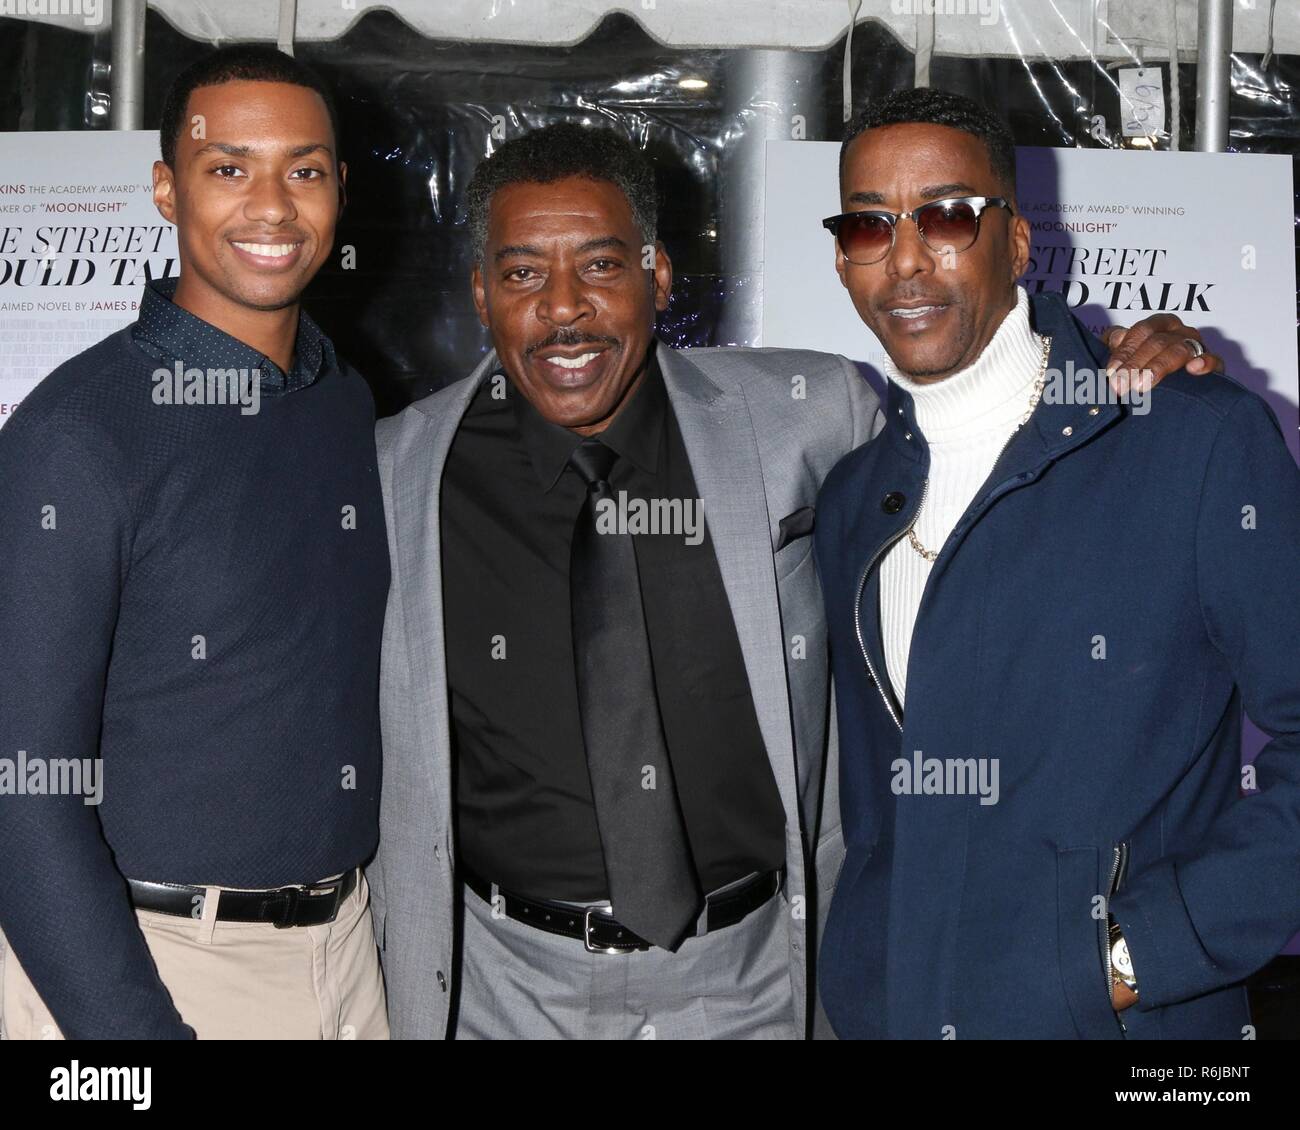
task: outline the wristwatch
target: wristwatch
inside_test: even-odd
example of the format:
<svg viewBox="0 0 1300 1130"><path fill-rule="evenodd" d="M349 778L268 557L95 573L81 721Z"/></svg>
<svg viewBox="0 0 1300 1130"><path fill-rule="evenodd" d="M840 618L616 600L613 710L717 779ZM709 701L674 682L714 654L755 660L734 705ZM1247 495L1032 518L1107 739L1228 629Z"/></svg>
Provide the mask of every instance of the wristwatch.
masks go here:
<svg viewBox="0 0 1300 1130"><path fill-rule="evenodd" d="M1138 985L1128 947L1119 925L1113 916L1108 916L1108 951L1111 981L1124 984L1137 998Z"/></svg>

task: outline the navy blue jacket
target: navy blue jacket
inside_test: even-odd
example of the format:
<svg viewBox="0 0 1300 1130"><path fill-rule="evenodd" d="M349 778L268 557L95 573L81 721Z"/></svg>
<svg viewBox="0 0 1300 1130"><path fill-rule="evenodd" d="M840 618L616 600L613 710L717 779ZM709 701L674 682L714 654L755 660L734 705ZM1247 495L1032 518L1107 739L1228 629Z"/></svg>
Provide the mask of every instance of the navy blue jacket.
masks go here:
<svg viewBox="0 0 1300 1130"><path fill-rule="evenodd" d="M819 958L821 999L839 1036L862 1038L1240 1038L1249 1018L1242 980L1279 952L1300 922L1300 475L1264 402L1230 380L1177 373L1154 390L1147 416L1122 405L1043 403L1008 445L936 559L914 626L904 715L888 685L878 616L879 562L916 516L928 475L928 450L909 397L891 384L884 432L839 462L819 494L815 548L827 606L840 734L840 791L846 851ZM999 800L987 805L969 791L908 796L893 762L923 759L999 759ZM1058 295L1039 295L1031 303L1035 329L1052 336L1051 369L1103 367L1107 350L1078 325ZM1104 947L1107 894L1110 909L1125 932L1139 982L1140 1002L1118 1018L1110 1006ZM1243 797L1239 750L1242 706L1272 740L1255 761L1257 791Z"/></svg>

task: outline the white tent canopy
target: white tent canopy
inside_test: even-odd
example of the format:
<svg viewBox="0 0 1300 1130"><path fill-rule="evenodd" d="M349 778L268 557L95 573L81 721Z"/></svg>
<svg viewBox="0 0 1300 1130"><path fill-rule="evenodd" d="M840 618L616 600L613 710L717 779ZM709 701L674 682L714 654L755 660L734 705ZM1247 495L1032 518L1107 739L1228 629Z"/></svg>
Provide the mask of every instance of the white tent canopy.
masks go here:
<svg viewBox="0 0 1300 1130"><path fill-rule="evenodd" d="M636 19L655 40L676 47L826 48L844 34L857 8L856 22L871 20L887 25L902 44L915 52L918 44L937 55L1112 60L1150 49L1152 58L1166 58L1176 22L1179 51L1194 53L1197 41L1198 0L611 0L397 0L375 5L360 0L180 0L148 0L148 4L188 38L209 42L285 39L289 27L294 41L333 40L369 11L390 10L422 36L443 40L562 45L580 43L607 14L620 11ZM1300 5L1293 0L1233 0L1233 50L1246 53L1300 53ZM110 0L0 0L0 16L19 16L92 32L104 30L110 20Z"/></svg>

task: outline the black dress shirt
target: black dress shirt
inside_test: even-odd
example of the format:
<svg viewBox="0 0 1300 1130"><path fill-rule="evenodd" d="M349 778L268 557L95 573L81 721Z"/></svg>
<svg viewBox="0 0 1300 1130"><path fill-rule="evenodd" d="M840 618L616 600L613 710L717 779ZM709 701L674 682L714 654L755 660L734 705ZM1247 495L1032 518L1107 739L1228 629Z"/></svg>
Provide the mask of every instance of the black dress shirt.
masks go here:
<svg viewBox="0 0 1300 1130"><path fill-rule="evenodd" d="M582 481L566 462L582 437L544 419L504 376L484 381L463 419L450 451L442 485L442 566L460 859L472 870L511 891L539 898L594 902L609 897L580 724L570 617L569 561L572 534L586 494ZM757 723L740 647L705 521L703 540L691 545L681 533L633 534L662 721L701 889L710 891L753 872L775 869L784 863L784 812ZM641 384L601 438L621 456L609 477L613 489L641 499L699 499L693 475L657 362L653 360Z"/></svg>

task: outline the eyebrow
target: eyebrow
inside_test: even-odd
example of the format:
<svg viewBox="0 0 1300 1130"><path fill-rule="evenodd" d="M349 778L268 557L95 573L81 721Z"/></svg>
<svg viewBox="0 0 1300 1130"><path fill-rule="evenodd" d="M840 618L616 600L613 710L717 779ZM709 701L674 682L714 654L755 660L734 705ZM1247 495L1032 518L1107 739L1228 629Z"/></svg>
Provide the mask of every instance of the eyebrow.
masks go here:
<svg viewBox="0 0 1300 1130"><path fill-rule="evenodd" d="M211 151L234 157L255 157L259 155L259 150L252 146L217 142L210 142L196 151L195 157ZM284 148L283 155L292 159L306 156L318 150L324 151L328 155L332 156L332 149L324 143L318 142Z"/></svg>
<svg viewBox="0 0 1300 1130"><path fill-rule="evenodd" d="M576 250L579 255L593 251L612 248L626 250L628 246L624 240L616 236L608 235L584 241ZM517 245L504 246L495 251L494 260L499 261L512 256L529 256L542 257L546 254L542 249L532 245Z"/></svg>
<svg viewBox="0 0 1300 1130"><path fill-rule="evenodd" d="M960 195L979 195L973 187L960 181L938 185L926 186L919 191L918 196L925 201ZM855 204L874 205L881 205L885 203L885 195L874 191L861 191L850 194L848 201Z"/></svg>

